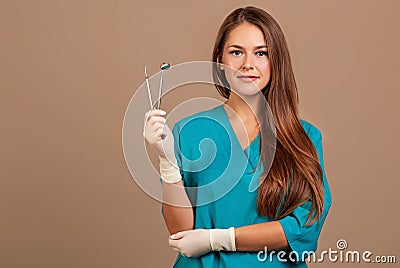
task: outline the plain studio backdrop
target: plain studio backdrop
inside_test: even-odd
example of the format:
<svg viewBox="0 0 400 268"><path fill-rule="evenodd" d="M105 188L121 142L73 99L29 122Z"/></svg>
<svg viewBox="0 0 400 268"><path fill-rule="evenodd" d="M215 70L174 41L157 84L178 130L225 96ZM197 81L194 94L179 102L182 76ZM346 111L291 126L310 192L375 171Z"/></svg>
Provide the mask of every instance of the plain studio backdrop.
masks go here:
<svg viewBox="0 0 400 268"><path fill-rule="evenodd" d="M50 1L4 1L0 2L0 86L1 90L0 211L0 267L60 268L83 267L171 267L176 255L168 246L168 233L161 216L160 203L146 194L133 179L125 163L121 139L124 114L135 91L145 81L141 63L147 63L150 75L158 71L161 62L168 61L173 65L190 61L211 61L211 53L217 31L225 16L238 7L253 5L267 10L280 24L287 39L299 91L301 117L313 123L322 131L326 173L331 187L334 202L319 240L319 250L337 250L337 240L345 239L350 250L371 251L375 255L395 255L399 253L399 153L399 86L400 38L398 32L400 3L396 0L383 0L217 1L106 1L96 0ZM365 266L361 264L331 263L326 258L324 263L309 265L324 267ZM186 94L198 94L194 85L182 91ZM182 96L174 94L165 103L166 107Z"/></svg>

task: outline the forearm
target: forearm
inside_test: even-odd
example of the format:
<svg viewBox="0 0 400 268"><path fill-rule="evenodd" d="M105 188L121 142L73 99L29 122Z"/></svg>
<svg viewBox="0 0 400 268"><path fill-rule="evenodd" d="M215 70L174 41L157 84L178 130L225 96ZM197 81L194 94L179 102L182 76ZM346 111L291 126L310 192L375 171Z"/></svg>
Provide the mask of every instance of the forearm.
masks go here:
<svg viewBox="0 0 400 268"><path fill-rule="evenodd" d="M172 184L163 182L162 183L162 190L164 205L163 203L164 217L165 223L171 235L180 231L189 230L193 229L194 223L194 218L193 209L190 201L183 186L182 181Z"/></svg>
<svg viewBox="0 0 400 268"><path fill-rule="evenodd" d="M274 221L275 222L270 222L246 226L238 228L216 229L196 229L179 232L169 237L169 245L176 251L187 257L197 257L212 251L256 251L265 250L265 246L269 250L275 250L287 248L288 246L284 232L280 222Z"/></svg>
<svg viewBox="0 0 400 268"><path fill-rule="evenodd" d="M270 250L276 250L281 249L288 248L288 243L285 234L281 225L278 221L272 221L268 222L235 228L235 236L236 250L241 251L255 251L264 250L266 246Z"/></svg>

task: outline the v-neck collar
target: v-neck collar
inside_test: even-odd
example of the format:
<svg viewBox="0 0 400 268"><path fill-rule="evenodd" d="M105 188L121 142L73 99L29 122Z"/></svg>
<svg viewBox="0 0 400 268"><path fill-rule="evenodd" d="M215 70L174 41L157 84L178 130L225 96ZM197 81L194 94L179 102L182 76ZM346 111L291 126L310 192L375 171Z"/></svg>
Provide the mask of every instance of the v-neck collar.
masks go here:
<svg viewBox="0 0 400 268"><path fill-rule="evenodd" d="M223 153L229 160L229 165L225 168L229 169L232 174L240 174L244 175L248 172L254 169L259 161L258 157L258 153L251 147L259 141L261 134L260 132L257 137L243 150L230 122L227 114L222 104L214 108L214 115L217 122L214 124L216 132L217 132L221 140L222 145L225 149ZM248 187L248 192L253 192L257 190L259 185L259 181L258 179L261 174L263 170L262 165L256 169L254 174L251 175ZM221 125L225 130L230 138L227 142L225 133L221 133ZM250 151L246 156L246 150Z"/></svg>
<svg viewBox="0 0 400 268"><path fill-rule="evenodd" d="M239 145L243 152L245 152L249 149L251 148L252 144L256 142L260 135L260 132L253 140L244 148L243 149L238 139L231 123L229 119L229 117L224 108L224 104L220 105L220 109L222 110L223 116L226 120L229 127L229 129L231 133L234 137L235 140L238 145L239 143Z"/></svg>
<svg viewBox="0 0 400 268"><path fill-rule="evenodd" d="M220 119L220 123L222 123L225 127L232 142L232 147L235 146L237 150L234 151L239 151L241 152L240 157L244 158L247 161L249 161L249 158L246 152L249 151L251 156L251 149L252 145L256 143L260 137L260 133L253 139L245 149L243 149L238 139L227 114L222 103L222 105L216 107L216 109L219 113L218 112L218 116ZM226 148L228 151L232 149L230 148ZM227 146L225 142L224 144L226 146Z"/></svg>

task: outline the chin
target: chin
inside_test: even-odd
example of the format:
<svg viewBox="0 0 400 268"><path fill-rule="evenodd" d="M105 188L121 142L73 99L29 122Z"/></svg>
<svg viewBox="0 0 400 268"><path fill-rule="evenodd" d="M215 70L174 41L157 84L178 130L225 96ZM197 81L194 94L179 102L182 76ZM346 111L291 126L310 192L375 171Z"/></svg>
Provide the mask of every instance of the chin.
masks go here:
<svg viewBox="0 0 400 268"><path fill-rule="evenodd" d="M234 85L231 89L232 91L238 95L241 96L245 97L246 96L251 97L249 96L254 96L260 93L261 89L256 84L252 83L250 83L246 84Z"/></svg>

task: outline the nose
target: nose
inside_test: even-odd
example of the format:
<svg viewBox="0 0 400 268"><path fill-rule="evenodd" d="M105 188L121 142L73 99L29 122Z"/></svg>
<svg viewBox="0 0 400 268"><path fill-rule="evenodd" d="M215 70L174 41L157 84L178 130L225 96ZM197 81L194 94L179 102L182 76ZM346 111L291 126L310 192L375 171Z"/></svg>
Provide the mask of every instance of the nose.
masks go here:
<svg viewBox="0 0 400 268"><path fill-rule="evenodd" d="M244 58L244 63L243 61L242 68L240 69L245 70L250 70L254 69L254 65L253 60L251 56L252 55L247 54Z"/></svg>

